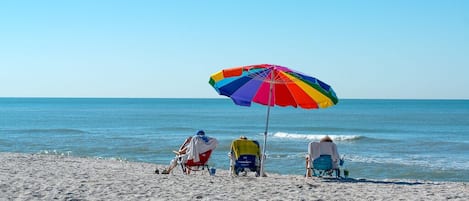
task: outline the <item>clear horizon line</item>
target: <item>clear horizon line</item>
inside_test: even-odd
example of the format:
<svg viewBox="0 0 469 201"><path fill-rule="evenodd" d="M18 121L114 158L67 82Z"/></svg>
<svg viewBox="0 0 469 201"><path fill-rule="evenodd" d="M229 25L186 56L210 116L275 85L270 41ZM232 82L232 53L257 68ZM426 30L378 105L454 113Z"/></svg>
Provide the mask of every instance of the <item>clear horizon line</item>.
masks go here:
<svg viewBox="0 0 469 201"><path fill-rule="evenodd" d="M95 96L97 97L89 96L80 97L78 96L68 96L70 97L64 96L17 96L19 97L11 96L0 96L0 99L23 99L21 98L28 99L225 99L229 97L225 97L222 96L218 97L123 97L125 96L119 97L103 97ZM353 97L349 97L347 98L339 98L339 103L340 101L341 100L469 100L469 98L363 98Z"/></svg>

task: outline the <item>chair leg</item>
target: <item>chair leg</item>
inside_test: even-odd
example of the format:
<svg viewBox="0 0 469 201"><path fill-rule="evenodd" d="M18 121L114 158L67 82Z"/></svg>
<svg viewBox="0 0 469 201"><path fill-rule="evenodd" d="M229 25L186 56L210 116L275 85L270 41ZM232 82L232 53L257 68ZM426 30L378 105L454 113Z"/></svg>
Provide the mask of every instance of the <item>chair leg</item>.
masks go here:
<svg viewBox="0 0 469 201"><path fill-rule="evenodd" d="M186 171L184 166L181 162L179 165L180 165L181 170L183 173L184 175Z"/></svg>

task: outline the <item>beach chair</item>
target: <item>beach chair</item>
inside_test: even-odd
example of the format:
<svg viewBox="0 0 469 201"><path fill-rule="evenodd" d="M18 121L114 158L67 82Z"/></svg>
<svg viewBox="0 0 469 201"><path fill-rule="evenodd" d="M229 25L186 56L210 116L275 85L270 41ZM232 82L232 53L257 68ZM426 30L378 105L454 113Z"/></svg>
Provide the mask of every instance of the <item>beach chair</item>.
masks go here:
<svg viewBox="0 0 469 201"><path fill-rule="evenodd" d="M336 177L339 177L339 170L333 168L333 163L331 157L331 155L321 155L320 157L313 160L312 170L313 176L321 177L324 176L329 175L327 176L332 176L334 171L336 172Z"/></svg>
<svg viewBox="0 0 469 201"><path fill-rule="evenodd" d="M204 170L206 167L209 172L208 161L214 149L217 147L218 143L217 139L210 137L197 135L193 137L187 146L188 147L186 152L183 156L178 158L178 162L182 169L184 174L190 174L191 171L195 171Z"/></svg>
<svg viewBox="0 0 469 201"><path fill-rule="evenodd" d="M189 175L191 171L202 171L206 168L210 175L210 170L208 164L211 154L213 150L209 150L205 152L200 154L199 155L199 161L195 162L194 163L194 159L186 160L188 161L184 162L181 159L183 158L179 158L178 163L179 163L183 173L187 175L188 173Z"/></svg>
<svg viewBox="0 0 469 201"><path fill-rule="evenodd" d="M260 174L260 146L257 140L249 140L245 138L242 138L232 141L231 145L230 160L230 174L233 174L237 176L241 173L245 176L249 171L257 173L254 175L259 176Z"/></svg>
<svg viewBox="0 0 469 201"><path fill-rule="evenodd" d="M308 150L307 171L307 177L308 175L308 169L310 169L312 173L312 176L321 177L326 176L333 176L334 171L336 177L340 177L340 172L337 162L338 164L339 160L342 165L342 161L339 157L334 143L326 142L310 142Z"/></svg>

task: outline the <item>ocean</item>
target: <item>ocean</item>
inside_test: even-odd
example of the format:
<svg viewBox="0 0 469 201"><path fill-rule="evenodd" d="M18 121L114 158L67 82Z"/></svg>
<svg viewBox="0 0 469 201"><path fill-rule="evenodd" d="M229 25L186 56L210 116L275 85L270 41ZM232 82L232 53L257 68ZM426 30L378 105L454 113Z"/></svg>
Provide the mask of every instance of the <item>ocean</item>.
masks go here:
<svg viewBox="0 0 469 201"><path fill-rule="evenodd" d="M174 157L172 150L176 150L185 138L194 134L199 130L205 130L206 134L219 140L219 145L212 155L209 165L221 169L229 169L229 161L228 154L231 141L242 135L257 140L262 144L266 121L267 107L255 104L250 107L235 106L229 98L210 99L80 98L0 98L0 152L11 152L64 155L99 158L106 160L119 160L166 164ZM351 178L384 179L398 179L469 182L469 100L369 100L345 99L339 101L338 105L325 109L311 110L289 107L271 107L266 152L267 158L265 166L266 171L282 174L305 175L304 159L309 142L318 140L325 135L330 135L338 147L340 155L345 158L345 166L350 172Z"/></svg>

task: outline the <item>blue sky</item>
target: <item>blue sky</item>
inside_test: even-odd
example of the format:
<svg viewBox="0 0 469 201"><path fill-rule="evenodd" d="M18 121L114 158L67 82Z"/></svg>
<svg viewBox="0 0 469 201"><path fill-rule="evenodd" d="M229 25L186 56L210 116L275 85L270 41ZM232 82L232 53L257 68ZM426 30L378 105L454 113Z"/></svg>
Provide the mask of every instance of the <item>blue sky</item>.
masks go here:
<svg viewBox="0 0 469 201"><path fill-rule="evenodd" d="M332 86L340 98L453 99L469 99L469 1L458 0L424 1L259 1L195 1L125 1L113 0L27 1L17 0L13 1L0 1L0 97L148 97L211 98L219 97L208 83L209 76L220 69L244 65L267 63L282 65L316 77Z"/></svg>

